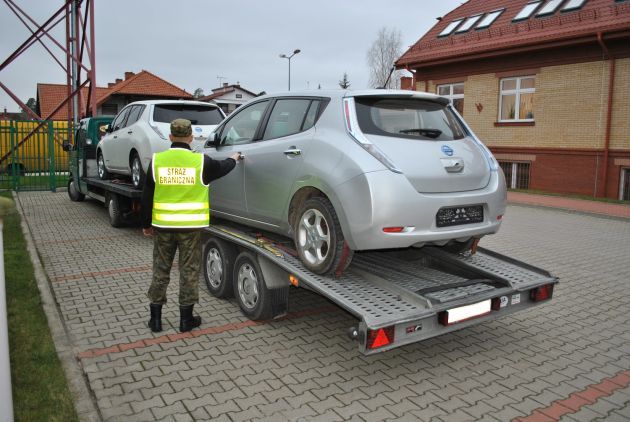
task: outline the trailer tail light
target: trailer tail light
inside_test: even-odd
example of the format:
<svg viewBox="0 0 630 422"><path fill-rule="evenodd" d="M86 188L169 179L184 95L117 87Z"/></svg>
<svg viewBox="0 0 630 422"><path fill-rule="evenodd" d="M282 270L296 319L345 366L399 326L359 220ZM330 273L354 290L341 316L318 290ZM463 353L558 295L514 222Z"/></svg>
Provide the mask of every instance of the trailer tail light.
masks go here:
<svg viewBox="0 0 630 422"><path fill-rule="evenodd" d="M491 300L490 299L470 305L460 307L447 310L439 313L438 316L438 322L442 325L447 326L487 315L491 312Z"/></svg>
<svg viewBox="0 0 630 422"><path fill-rule="evenodd" d="M386 346L394 342L395 334L395 326L390 326L388 327L382 328L375 330L368 330L367 335L367 340L366 345L367 349L375 349Z"/></svg>
<svg viewBox="0 0 630 422"><path fill-rule="evenodd" d="M530 290L530 298L533 302L537 302L545 300L552 298L554 285L552 284L547 284Z"/></svg>
<svg viewBox="0 0 630 422"><path fill-rule="evenodd" d="M296 287L298 287L299 283L299 280L293 275L289 275L289 278L290 284Z"/></svg>

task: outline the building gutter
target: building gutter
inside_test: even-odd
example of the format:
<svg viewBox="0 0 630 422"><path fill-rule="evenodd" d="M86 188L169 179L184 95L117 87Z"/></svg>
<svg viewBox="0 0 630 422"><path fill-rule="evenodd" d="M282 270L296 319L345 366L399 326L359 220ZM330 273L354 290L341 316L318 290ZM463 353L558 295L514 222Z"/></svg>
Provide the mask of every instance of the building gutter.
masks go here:
<svg viewBox="0 0 630 422"><path fill-rule="evenodd" d="M597 32L597 40L602 48L604 54L609 61L610 59L610 66L609 83L608 96L606 117L605 140L603 155L602 182L599 186L597 197L606 197L608 177L608 167L610 147L613 99L614 95L614 86L616 71L616 59L610 52L603 39L603 32Z"/></svg>

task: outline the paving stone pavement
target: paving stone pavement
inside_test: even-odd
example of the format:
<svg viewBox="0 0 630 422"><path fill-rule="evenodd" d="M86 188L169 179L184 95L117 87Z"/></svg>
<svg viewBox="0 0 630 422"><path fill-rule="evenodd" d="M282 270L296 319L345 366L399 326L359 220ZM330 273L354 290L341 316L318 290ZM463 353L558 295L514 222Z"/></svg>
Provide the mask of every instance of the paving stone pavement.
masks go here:
<svg viewBox="0 0 630 422"><path fill-rule="evenodd" d="M561 279L551 302L536 308L418 343L371 356L362 356L344 333L357 319L320 297L302 289L291 289L289 317L272 322L253 323L241 314L235 301L215 300L202 286L197 310L204 320L201 329L187 334L178 334L177 283L175 276L168 292L170 300L164 311L165 332L154 334L147 329L148 311L146 294L151 274L152 241L143 237L137 228L111 229L106 211L98 201L71 202L65 193L25 192L18 195L20 210L30 229L78 362L85 376L103 421L203 420L236 421L257 420L280 421L389 420L482 421L537 420L588 421L593 420L630 420L630 222L539 208L509 205L500 234L483 238L481 245L548 270Z"/></svg>

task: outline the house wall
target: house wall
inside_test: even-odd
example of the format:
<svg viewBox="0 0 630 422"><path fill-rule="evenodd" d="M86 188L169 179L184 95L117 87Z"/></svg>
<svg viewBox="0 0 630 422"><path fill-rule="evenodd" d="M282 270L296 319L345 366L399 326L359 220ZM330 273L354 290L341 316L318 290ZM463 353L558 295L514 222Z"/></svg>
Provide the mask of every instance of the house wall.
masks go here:
<svg viewBox="0 0 630 422"><path fill-rule="evenodd" d="M459 75L450 74L447 79L438 80L439 68L424 74L434 76L426 80L417 80L416 89L435 93L438 84L464 82L464 117L475 132L498 156L499 160L531 162L529 188L557 192L595 195L604 182L603 165L611 62L607 59L574 63L564 63L536 68L531 62L523 62L523 70L509 70L509 66L478 74ZM618 198L621 168L626 167L630 156L630 119L627 114L630 109L630 58L619 58L616 62L607 182L604 190L599 193L612 198ZM534 123L507 125L498 122L500 81L501 77L535 75ZM460 64L460 69L467 67Z"/></svg>

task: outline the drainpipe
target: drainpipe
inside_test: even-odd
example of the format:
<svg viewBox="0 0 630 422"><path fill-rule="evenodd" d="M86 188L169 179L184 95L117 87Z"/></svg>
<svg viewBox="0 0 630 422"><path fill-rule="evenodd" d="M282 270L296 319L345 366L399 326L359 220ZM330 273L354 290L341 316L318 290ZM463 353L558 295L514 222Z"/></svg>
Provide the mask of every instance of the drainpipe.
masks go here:
<svg viewBox="0 0 630 422"><path fill-rule="evenodd" d="M606 195L608 178L608 168L611 130L612 110L614 91L614 86L616 66L616 60L607 47L604 42L602 32L597 32L597 39L605 55L610 62L610 68L609 83L608 96L606 120L605 139L602 172L603 172L602 183L599 188L599 192L598 197L605 197Z"/></svg>

